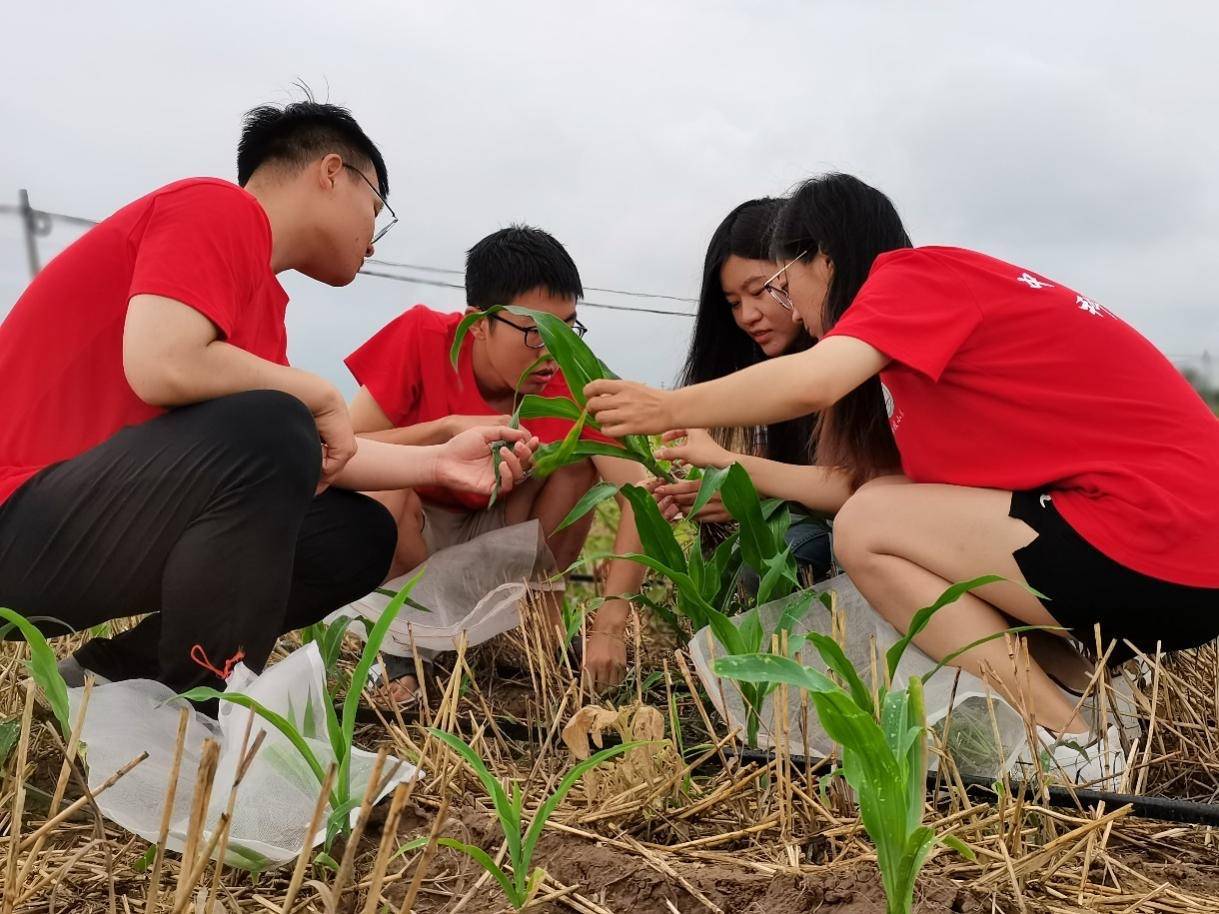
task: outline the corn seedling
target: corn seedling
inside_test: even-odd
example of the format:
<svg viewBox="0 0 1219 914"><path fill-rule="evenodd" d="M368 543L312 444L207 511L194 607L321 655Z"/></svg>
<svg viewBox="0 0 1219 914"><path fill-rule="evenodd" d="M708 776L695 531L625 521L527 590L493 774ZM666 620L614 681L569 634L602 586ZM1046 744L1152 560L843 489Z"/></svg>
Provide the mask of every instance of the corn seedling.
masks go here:
<svg viewBox="0 0 1219 914"><path fill-rule="evenodd" d="M369 631L366 643L354 671L344 700L341 719L336 711L327 686L322 685L329 743L339 768L330 799L331 810L327 827L328 843L336 833L346 834L350 829L350 813L360 805L362 797L351 792L352 747L359 701L375 663L381 645L389 628L422 575L422 571L409 580L393 598ZM244 694L223 692L210 687L199 687L178 696L193 701L222 700L249 709L278 730L295 748L321 785L326 779L325 767L307 741L315 735L302 729L298 723L279 714ZM348 622L331 624L323 633L318 647L336 657ZM304 717L308 721L313 716L307 711Z"/></svg>
<svg viewBox="0 0 1219 914"><path fill-rule="evenodd" d="M511 794L491 772L477 753L459 738L447 732L432 728L429 732L460 756L480 780L493 802L507 847L512 873L508 874L482 848L447 837L438 838L438 844L458 850L475 860L500 886L510 904L518 910L528 904L546 875L542 868L532 868L532 859L546 822L570 790L586 772L611 758L644 744L639 742L624 743L604 749L575 765L563 778L553 793L542 802L527 829L522 832L525 796L518 783L511 783ZM408 850L423 846L428 838L422 838L408 844L400 850Z"/></svg>
<svg viewBox="0 0 1219 914"><path fill-rule="evenodd" d="M584 389L591 381L618 378L592 351L567 323L552 314L513 306L496 305L485 310L468 314L457 327L450 354L453 367L457 368L464 339L473 325L501 311L533 319L545 345L546 354L526 370L526 374L540 362L552 358L562 372L571 392L571 398L528 395L522 398L512 417L513 428L521 421L537 418L556 418L574 423L566 438L540 446L535 453L532 466L533 475L543 478L566 465L597 456L611 456L639 462L656 476L668 477L667 471L654 457L649 439L642 435L630 435L618 440L618 444L580 439L585 428L599 428L588 412ZM498 495L498 445L493 453L497 481L494 495Z"/></svg>
<svg viewBox="0 0 1219 914"><path fill-rule="evenodd" d="M863 824L874 845L886 895L888 914L910 914L916 878L938 838L923 822L928 759L926 714L923 699L923 678L912 676L903 690L891 690L879 683L876 698L835 640L817 632L802 637L817 650L827 668L842 681L841 685L822 673L786 657L769 654L724 657L715 663L716 675L769 688L781 683L807 691L826 733L841 747L842 774L857 795ZM892 682L905 650L939 610L973 589L1004 579L987 576L949 587L933 604L916 612L906 634L885 654L886 682ZM972 852L956 838L943 835L937 840L972 858Z"/></svg>
<svg viewBox="0 0 1219 914"><path fill-rule="evenodd" d="M35 625L25 617L10 609L0 607L0 620L6 623L0 627L0 641L13 629L17 629L27 643L31 654L28 667L31 676L43 695L60 728L65 740L69 738L72 728L69 716L69 704L66 684L58 669L55 655L47 640Z"/></svg>

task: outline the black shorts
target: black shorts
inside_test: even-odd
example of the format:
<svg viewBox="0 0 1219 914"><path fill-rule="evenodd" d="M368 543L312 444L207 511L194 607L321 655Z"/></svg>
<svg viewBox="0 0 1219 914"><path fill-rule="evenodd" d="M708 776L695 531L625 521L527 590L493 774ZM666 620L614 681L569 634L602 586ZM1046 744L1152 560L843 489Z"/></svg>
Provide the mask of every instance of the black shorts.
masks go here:
<svg viewBox="0 0 1219 914"><path fill-rule="evenodd" d="M1108 663L1114 666L1134 656L1126 641L1153 657L1158 642L1164 652L1194 648L1219 637L1219 589L1201 588L1161 581L1124 567L1089 544L1061 517L1047 492L1015 492L1012 497L1009 516L1024 521L1038 533L1037 539L1012 554L1029 585L1050 599L1041 602L1058 623L1069 629L1091 656L1096 648L1095 626L1099 623L1104 645L1117 641Z"/></svg>

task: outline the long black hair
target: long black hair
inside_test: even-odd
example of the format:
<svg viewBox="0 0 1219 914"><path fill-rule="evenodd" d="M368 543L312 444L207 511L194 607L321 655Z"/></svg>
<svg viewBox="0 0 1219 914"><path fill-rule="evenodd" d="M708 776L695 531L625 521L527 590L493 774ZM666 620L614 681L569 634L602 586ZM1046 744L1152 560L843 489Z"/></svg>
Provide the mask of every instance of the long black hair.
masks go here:
<svg viewBox="0 0 1219 914"><path fill-rule="evenodd" d="M892 202L883 193L850 175L830 173L805 181L794 192L777 217L772 232L772 255L786 262L804 253L805 262L822 252L832 264L832 276L822 311L822 327L828 332L850 306L866 279L877 255L913 245ZM856 486L874 477L897 469L901 465L886 414L879 376L874 376L821 414L817 430L817 452L821 462L847 470Z"/></svg>
<svg viewBox="0 0 1219 914"><path fill-rule="evenodd" d="M697 314L689 351L678 382L684 386L718 378L765 360L767 356L753 339L736 325L721 280L721 269L730 256L763 261L771 261L771 228L785 201L774 198L759 198L740 204L727 215L712 235L705 257ZM715 437L726 447L788 463L805 464L811 463L814 417L800 417L763 428L740 430L715 430ZM802 333L787 351L792 352L808 348L812 340Z"/></svg>

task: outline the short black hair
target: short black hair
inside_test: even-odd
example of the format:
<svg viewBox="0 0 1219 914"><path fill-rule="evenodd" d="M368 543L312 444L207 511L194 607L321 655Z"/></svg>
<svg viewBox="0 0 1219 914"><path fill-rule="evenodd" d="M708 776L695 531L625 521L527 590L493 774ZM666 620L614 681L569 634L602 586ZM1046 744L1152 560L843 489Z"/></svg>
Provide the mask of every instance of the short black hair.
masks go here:
<svg viewBox="0 0 1219 914"><path fill-rule="evenodd" d="M556 296L582 298L583 288L577 267L563 245L547 232L527 225L513 225L486 236L467 251L465 277L466 299L469 306L482 309L495 305L508 305L515 297L540 287Z"/></svg>
<svg viewBox="0 0 1219 914"><path fill-rule="evenodd" d="M367 161L375 168L381 196L388 197L389 189L386 166L380 151L358 124L348 109L337 105L310 100L291 103L281 108L271 105L258 106L245 113L237 157L238 184L245 187L256 169L265 163L275 161L302 166L311 160L334 152L357 166Z"/></svg>

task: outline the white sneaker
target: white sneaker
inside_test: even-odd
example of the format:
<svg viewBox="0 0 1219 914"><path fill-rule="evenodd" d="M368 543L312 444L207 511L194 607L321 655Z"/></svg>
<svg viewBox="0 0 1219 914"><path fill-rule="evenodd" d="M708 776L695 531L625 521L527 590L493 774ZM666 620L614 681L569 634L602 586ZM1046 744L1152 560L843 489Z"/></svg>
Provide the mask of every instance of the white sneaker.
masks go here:
<svg viewBox="0 0 1219 914"><path fill-rule="evenodd" d="M1038 726L1035 732L1040 743L1040 768L1051 779L1065 780L1075 786L1114 790L1120 786L1126 763L1120 732L1116 726L1109 727L1104 734L1098 736L1091 733L1069 734L1057 734ZM1032 761L1027 748L1020 761L1031 769Z"/></svg>

